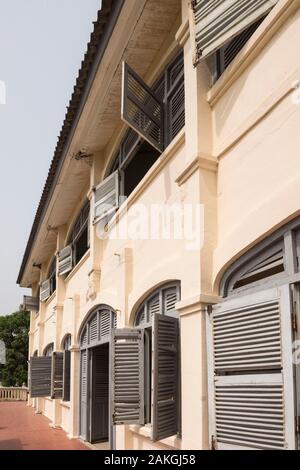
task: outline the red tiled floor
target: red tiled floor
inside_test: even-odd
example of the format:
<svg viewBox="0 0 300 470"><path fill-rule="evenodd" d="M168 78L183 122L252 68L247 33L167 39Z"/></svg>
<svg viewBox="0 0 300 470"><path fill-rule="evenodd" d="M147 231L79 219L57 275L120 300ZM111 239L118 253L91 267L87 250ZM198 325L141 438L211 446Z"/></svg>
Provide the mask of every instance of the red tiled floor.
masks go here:
<svg viewBox="0 0 300 470"><path fill-rule="evenodd" d="M33 408L29 407L23 402L0 402L0 450L89 450L86 446L78 440L69 440L65 432L61 430L51 429L49 426L50 421L45 417L41 415L36 415Z"/></svg>

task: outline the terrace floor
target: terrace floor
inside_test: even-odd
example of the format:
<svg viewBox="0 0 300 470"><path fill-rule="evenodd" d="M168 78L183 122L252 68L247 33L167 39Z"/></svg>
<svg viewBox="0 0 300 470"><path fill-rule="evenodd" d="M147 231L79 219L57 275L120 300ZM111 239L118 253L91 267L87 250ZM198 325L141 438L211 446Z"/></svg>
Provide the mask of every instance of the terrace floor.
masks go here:
<svg viewBox="0 0 300 470"><path fill-rule="evenodd" d="M88 450L88 447L76 439L72 440L68 439L65 432L57 429L53 429L49 427L49 420L44 416L35 414L34 409L28 406L23 402L0 402L0 450Z"/></svg>

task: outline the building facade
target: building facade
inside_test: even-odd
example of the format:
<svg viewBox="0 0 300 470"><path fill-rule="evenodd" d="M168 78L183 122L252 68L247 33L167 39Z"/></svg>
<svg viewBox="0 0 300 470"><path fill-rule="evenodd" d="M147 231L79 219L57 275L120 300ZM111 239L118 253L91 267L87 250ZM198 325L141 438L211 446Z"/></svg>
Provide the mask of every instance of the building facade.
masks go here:
<svg viewBox="0 0 300 470"><path fill-rule="evenodd" d="M23 306L31 311L29 384L31 406L49 418L53 426L63 428L70 438L80 438L92 443L105 442L113 449L298 449L300 390L297 349L299 313L300 187L299 137L300 123L299 88L300 70L297 48L300 38L300 2L296 0L265 0L244 2L189 0L104 0L72 95L17 280L22 287L32 287L32 297L25 297Z"/></svg>

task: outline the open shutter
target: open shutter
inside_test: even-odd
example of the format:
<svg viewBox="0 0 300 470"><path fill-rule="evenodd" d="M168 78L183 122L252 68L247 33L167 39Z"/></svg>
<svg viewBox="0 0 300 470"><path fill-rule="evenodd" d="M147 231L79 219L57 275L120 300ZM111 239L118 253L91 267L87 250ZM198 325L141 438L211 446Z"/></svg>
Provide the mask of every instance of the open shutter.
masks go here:
<svg viewBox="0 0 300 470"><path fill-rule="evenodd" d="M152 430L152 440L157 441L175 435L179 432L178 403L179 363L178 345L179 335L179 319L159 314L155 314L153 320L153 399Z"/></svg>
<svg viewBox="0 0 300 470"><path fill-rule="evenodd" d="M51 386L51 398L54 399L62 398L63 386L63 361L64 353L60 352L53 352L52 357L52 363Z"/></svg>
<svg viewBox="0 0 300 470"><path fill-rule="evenodd" d="M164 106L160 97L129 67L127 63L123 62L122 95L122 107L121 116L124 121L155 148L161 152L164 150Z"/></svg>
<svg viewBox="0 0 300 470"><path fill-rule="evenodd" d="M69 350L65 350L63 354L63 388L62 397L63 401L70 401L70 387L71 367L71 353Z"/></svg>
<svg viewBox="0 0 300 470"><path fill-rule="evenodd" d="M117 170L103 181L95 188L94 195L94 217L93 224L105 218L117 210L119 205L119 174Z"/></svg>
<svg viewBox="0 0 300 470"><path fill-rule="evenodd" d="M255 293L227 300L218 305L214 306L208 322L208 351L211 356L207 363L212 365L209 375L209 407L211 439L217 449L295 449L292 347L291 318L291 300L288 286Z"/></svg>
<svg viewBox="0 0 300 470"><path fill-rule="evenodd" d="M39 299L38 297L24 296L23 301L23 309L27 311L38 312L39 310Z"/></svg>
<svg viewBox="0 0 300 470"><path fill-rule="evenodd" d="M112 389L112 423L115 425L130 424L144 424L144 331L137 329L112 329L112 373L111 379Z"/></svg>
<svg viewBox="0 0 300 470"><path fill-rule="evenodd" d="M50 296L51 285L50 280L51 279L49 279L45 281L41 284L40 291L40 300L41 302L45 302Z"/></svg>
<svg viewBox="0 0 300 470"><path fill-rule="evenodd" d="M193 4L195 27L195 35L196 49L195 66L200 59L208 56L224 45L224 44L247 28L268 12L276 4L278 0L241 0L237 1L227 0L193 0Z"/></svg>
<svg viewBox="0 0 300 470"><path fill-rule="evenodd" d="M59 276L62 276L68 273L72 270L73 266L73 254L72 245L69 245L59 251L58 258L58 272Z"/></svg>
<svg viewBox="0 0 300 470"><path fill-rule="evenodd" d="M81 351L81 358L80 391L80 435L85 441L87 438L87 414L88 392L88 352L88 350Z"/></svg>
<svg viewBox="0 0 300 470"><path fill-rule="evenodd" d="M30 398L43 397L51 397L51 378L52 360L51 356L47 356L39 357L34 356L30 358L30 382Z"/></svg>

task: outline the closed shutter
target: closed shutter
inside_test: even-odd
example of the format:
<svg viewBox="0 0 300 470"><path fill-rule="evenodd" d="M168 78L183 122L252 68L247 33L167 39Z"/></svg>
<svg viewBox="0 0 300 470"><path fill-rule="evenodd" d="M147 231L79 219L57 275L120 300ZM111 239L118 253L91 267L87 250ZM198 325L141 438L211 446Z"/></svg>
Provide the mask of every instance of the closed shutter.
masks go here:
<svg viewBox="0 0 300 470"><path fill-rule="evenodd" d="M164 106L161 99L124 61L123 65L122 94L122 110L121 115L123 120L132 128L155 148L161 152L164 150Z"/></svg>
<svg viewBox="0 0 300 470"><path fill-rule="evenodd" d="M93 224L105 218L112 213L118 209L119 203L119 174L117 170L103 181L95 188L94 195L94 217Z"/></svg>
<svg viewBox="0 0 300 470"><path fill-rule="evenodd" d="M112 422L114 425L131 424L144 424L144 331L136 329L114 329L112 332L112 341L111 345L112 355L112 374L111 378L112 404Z"/></svg>
<svg viewBox="0 0 300 470"><path fill-rule="evenodd" d="M88 353L85 349L85 351L81 351L81 367L80 398L80 435L83 439L87 439L87 413L88 391Z"/></svg>
<svg viewBox="0 0 300 470"><path fill-rule="evenodd" d="M234 37L246 29L269 11L276 4L278 0L242 0L238 1L226 0L193 0L194 17L195 25L195 33L196 51L195 64L196 66L200 59L208 56L217 50Z"/></svg>
<svg viewBox="0 0 300 470"><path fill-rule="evenodd" d="M24 310L35 312L38 312L39 310L39 299L38 297L24 296L23 301L23 306Z"/></svg>
<svg viewBox="0 0 300 470"><path fill-rule="evenodd" d="M152 439L156 441L175 435L179 432L179 418L178 414L179 406L178 400L179 366L179 353L178 349L179 331L179 319L158 314L155 314L153 320L153 396Z"/></svg>
<svg viewBox="0 0 300 470"><path fill-rule="evenodd" d="M102 310L100 313L100 340L102 340L109 336L111 332L112 326L112 314L110 310Z"/></svg>
<svg viewBox="0 0 300 470"><path fill-rule="evenodd" d="M168 142L171 142L185 125L185 100L184 79L182 78L176 87L172 90L172 94L168 97L167 106L167 111L168 133Z"/></svg>
<svg viewBox="0 0 300 470"><path fill-rule="evenodd" d="M70 388L71 368L71 353L68 349L64 351L63 360L63 388L62 397L63 401L70 401Z"/></svg>
<svg viewBox="0 0 300 470"><path fill-rule="evenodd" d="M43 302L44 302L50 297L51 285L50 279L47 280L46 280L41 284L40 291L40 301Z"/></svg>
<svg viewBox="0 0 300 470"><path fill-rule="evenodd" d="M289 287L285 287L229 299L214 307L208 321L209 351L212 357L208 357L208 364L213 364L209 377L210 434L214 436L216 449L239 449L243 448L266 449L295 449L294 410L291 321L291 307Z"/></svg>
<svg viewBox="0 0 300 470"><path fill-rule="evenodd" d="M72 270L73 266L73 254L72 245L69 245L59 251L58 258L58 272L59 276L62 276L68 273Z"/></svg>
<svg viewBox="0 0 300 470"><path fill-rule="evenodd" d="M89 329L88 327L89 335L89 344L92 344L98 342L98 334L99 330L98 325L98 313L96 313L92 318L89 323Z"/></svg>
<svg viewBox="0 0 300 470"><path fill-rule="evenodd" d="M34 356L30 358L30 395L31 398L42 397L51 397L51 380L52 360L51 356L43 357L38 357Z"/></svg>
<svg viewBox="0 0 300 470"><path fill-rule="evenodd" d="M63 386L63 359L64 353L60 352L53 352L52 357L52 363L51 386L51 398L54 399L62 398Z"/></svg>

